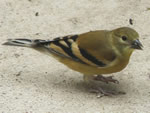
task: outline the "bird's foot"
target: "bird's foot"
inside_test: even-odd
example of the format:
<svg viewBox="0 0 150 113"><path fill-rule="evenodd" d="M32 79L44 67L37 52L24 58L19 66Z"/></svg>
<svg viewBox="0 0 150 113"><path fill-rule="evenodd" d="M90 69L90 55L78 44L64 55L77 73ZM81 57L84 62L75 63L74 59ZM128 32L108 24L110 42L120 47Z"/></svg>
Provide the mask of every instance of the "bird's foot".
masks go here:
<svg viewBox="0 0 150 113"><path fill-rule="evenodd" d="M109 82L113 82L114 83L119 84L119 81L114 79L113 80L113 76L105 77L101 75L97 75L94 79L94 80L99 81L100 81L104 82L108 84Z"/></svg>
<svg viewBox="0 0 150 113"><path fill-rule="evenodd" d="M113 91L107 91L100 87L99 87L95 89L91 89L90 92L92 93L96 93L98 98L100 98L104 96L110 96L119 95L123 95L127 93L120 91L119 92Z"/></svg>

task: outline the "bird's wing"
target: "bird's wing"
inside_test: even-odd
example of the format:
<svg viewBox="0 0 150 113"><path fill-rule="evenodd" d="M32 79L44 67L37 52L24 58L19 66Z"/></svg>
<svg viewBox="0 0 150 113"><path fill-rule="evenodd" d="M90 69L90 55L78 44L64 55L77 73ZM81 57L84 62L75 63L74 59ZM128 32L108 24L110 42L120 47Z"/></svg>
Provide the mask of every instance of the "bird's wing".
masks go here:
<svg viewBox="0 0 150 113"><path fill-rule="evenodd" d="M113 53L109 50L107 48L106 52L103 49L106 49L105 46L103 47L105 48L101 49L97 48L99 47L102 48L103 46L99 45L98 47L96 45L96 48L90 47L89 46L95 42L93 37L93 42L92 40L88 43L84 43L85 46L81 46L80 39L84 36L80 35L69 35L71 36L58 37L51 41L47 41L39 43L40 44L44 45L44 47L52 53L62 57L68 58L74 61L81 62L79 63L90 65L90 66L103 67L107 66L111 61L115 59L115 57ZM85 37L85 39L81 41L83 41L83 42L89 39ZM84 48L87 46L88 46L88 48ZM92 38L91 36L90 38ZM87 44L89 45L86 45Z"/></svg>

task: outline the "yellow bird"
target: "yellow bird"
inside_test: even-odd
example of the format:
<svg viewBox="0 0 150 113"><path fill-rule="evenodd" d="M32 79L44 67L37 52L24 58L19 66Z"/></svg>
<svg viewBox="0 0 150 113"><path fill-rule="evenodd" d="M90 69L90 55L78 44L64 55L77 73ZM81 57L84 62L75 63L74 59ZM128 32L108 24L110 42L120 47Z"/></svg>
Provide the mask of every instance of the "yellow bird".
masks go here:
<svg viewBox="0 0 150 113"><path fill-rule="evenodd" d="M142 45L139 40L139 35L134 29L127 27L122 27L112 30L103 30L91 31L86 33L74 35L65 36L56 38L53 40L43 40L37 39L33 40L29 39L9 39L4 45L18 46L32 48L43 53L53 56L55 58L60 62L64 64L73 70L77 71L84 74L84 79L85 81L89 81L91 79L106 82L106 83L111 82L117 83L119 82L111 77L105 76L100 75L103 74L109 74L113 73L118 72L125 68L129 62L130 57L132 53L135 49L139 49L140 50L142 49ZM108 95L108 93L101 90L99 92L104 93L104 95Z"/></svg>

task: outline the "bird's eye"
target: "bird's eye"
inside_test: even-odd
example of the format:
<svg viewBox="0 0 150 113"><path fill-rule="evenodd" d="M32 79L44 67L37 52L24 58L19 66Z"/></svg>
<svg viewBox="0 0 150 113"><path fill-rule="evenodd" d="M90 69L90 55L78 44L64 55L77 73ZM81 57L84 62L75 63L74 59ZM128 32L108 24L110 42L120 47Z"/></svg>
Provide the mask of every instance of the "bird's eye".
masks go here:
<svg viewBox="0 0 150 113"><path fill-rule="evenodd" d="M127 37L126 36L122 36L122 40L125 41L127 40Z"/></svg>

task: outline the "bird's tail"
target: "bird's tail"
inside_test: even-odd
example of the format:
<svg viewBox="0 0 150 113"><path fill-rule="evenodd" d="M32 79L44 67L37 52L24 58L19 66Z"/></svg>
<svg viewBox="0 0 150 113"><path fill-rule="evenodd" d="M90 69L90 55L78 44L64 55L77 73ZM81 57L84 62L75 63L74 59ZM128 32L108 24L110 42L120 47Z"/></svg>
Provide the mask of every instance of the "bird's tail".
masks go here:
<svg viewBox="0 0 150 113"><path fill-rule="evenodd" d="M41 40L35 39L37 40L23 39L8 39L8 41L2 44L5 45L14 46L27 47L32 47L30 48L34 47L40 43L45 42L45 40Z"/></svg>

